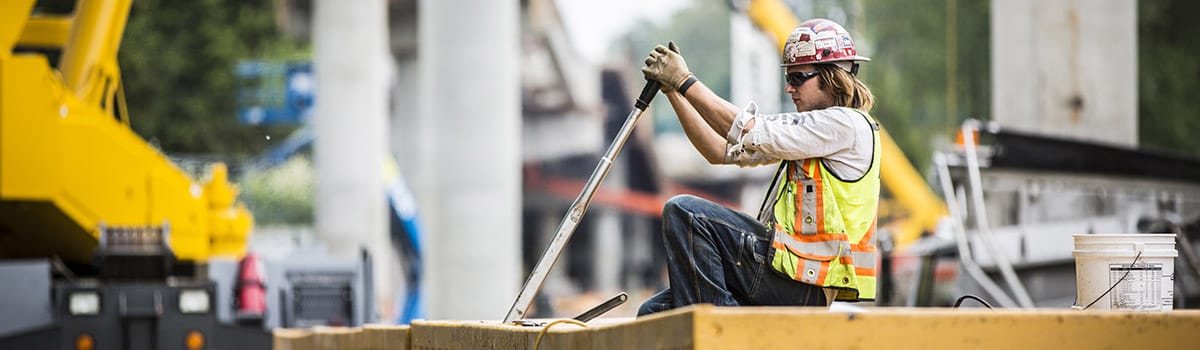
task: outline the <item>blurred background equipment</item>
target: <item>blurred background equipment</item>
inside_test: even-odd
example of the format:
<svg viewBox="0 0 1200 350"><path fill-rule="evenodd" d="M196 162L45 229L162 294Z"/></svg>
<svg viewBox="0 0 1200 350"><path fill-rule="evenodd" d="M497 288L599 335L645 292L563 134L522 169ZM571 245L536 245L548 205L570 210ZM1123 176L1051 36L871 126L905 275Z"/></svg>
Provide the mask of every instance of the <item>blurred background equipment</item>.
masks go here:
<svg viewBox="0 0 1200 350"><path fill-rule="evenodd" d="M994 295L1007 293L987 286L994 283L987 281L1008 265L1018 275L1035 307L1067 307L1075 303L1074 267L1072 235L1127 232L1175 234L1181 258L1176 260L1174 306L1185 309L1200 296L1200 275L1190 272L1195 261L1186 251L1194 250L1197 222L1200 217L1200 174L1200 160L1112 145L1026 133L970 120L962 128L962 144L940 153L935 163L939 168L938 178L951 205L954 223L928 238L926 244L958 245L958 256L964 265L978 265L988 274L957 279L956 288L965 293L984 293L1002 301L1012 298ZM931 289L916 294L933 293Z"/></svg>
<svg viewBox="0 0 1200 350"><path fill-rule="evenodd" d="M228 183L226 167L221 163L211 165L207 182L195 181L132 131L116 57L130 7L130 1L79 1L71 15L43 14L30 0L4 2L0 47L0 102L0 228L0 257L37 288L6 293L2 303L43 305L20 314L9 314L0 340L15 347L47 348L87 334L90 345L105 348L177 348L187 333L196 332L213 344L269 345L270 337L262 328L242 328L217 321L216 311L230 306L214 296L219 284L208 278L205 263L217 257L239 258L243 254L253 220L244 205L236 201L237 189Z"/></svg>
<svg viewBox="0 0 1200 350"><path fill-rule="evenodd" d="M237 200L238 188L229 183L230 171L222 162L209 165L205 182L199 182L132 131L117 56L131 1L79 1L68 6L23 0L3 3L0 35L0 155L0 277L22 281L21 288L6 288L0 301L7 313L0 331L0 348L47 348L85 337L90 348L170 348L208 346L215 348L269 348L271 328L282 326L360 325L376 318L371 255L353 247L349 257L324 256L323 249L306 253L303 259L270 265L245 252L253 221L247 207ZM381 184L377 190L380 206L385 203ZM375 179L385 178L382 169L373 173Z"/></svg>
<svg viewBox="0 0 1200 350"><path fill-rule="evenodd" d="M281 123L282 124L297 124L307 122L310 118L315 92L315 79L311 62L293 62L281 63L255 60L239 62L236 66L235 74L239 81L237 97L239 108L237 112L239 120L243 123L252 125Z"/></svg>

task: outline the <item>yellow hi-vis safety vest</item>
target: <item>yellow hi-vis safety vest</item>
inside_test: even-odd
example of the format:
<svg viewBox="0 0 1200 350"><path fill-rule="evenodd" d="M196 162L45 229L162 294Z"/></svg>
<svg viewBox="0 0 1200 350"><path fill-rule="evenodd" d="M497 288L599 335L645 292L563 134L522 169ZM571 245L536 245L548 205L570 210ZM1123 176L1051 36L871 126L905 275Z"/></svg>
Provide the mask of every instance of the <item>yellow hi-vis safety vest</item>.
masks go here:
<svg viewBox="0 0 1200 350"><path fill-rule="evenodd" d="M774 269L800 282L837 290L837 301L870 301L875 299L877 258L875 231L880 188L879 176L881 149L878 124L867 113L862 113L873 129L873 154L869 169L861 179L839 179L828 170L822 159L811 159L786 161L786 184L780 191L773 208L775 233L773 245L776 250L772 262Z"/></svg>

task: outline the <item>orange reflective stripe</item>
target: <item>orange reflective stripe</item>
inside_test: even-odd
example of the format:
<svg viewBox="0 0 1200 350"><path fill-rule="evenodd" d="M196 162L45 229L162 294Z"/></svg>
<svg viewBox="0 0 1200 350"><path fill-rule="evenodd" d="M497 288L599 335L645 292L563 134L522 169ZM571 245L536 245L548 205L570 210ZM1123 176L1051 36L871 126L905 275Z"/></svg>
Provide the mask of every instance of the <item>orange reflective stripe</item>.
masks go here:
<svg viewBox="0 0 1200 350"><path fill-rule="evenodd" d="M799 180L802 176L798 175L805 170L794 162L791 165L791 170L790 179L797 185L794 192L795 196L793 206L794 206L793 219L793 231L797 233L803 233L803 228L802 227L804 223L803 218L804 212L803 208L804 186Z"/></svg>
<svg viewBox="0 0 1200 350"><path fill-rule="evenodd" d="M803 279L804 268L805 260L803 259L797 259L795 270L795 275L791 278L797 281L802 281Z"/></svg>
<svg viewBox="0 0 1200 350"><path fill-rule="evenodd" d="M805 185L801 182L797 181L796 184L794 204L795 208L793 222L793 233L803 233L803 227L805 224L804 217L805 213L804 206Z"/></svg>
<svg viewBox="0 0 1200 350"><path fill-rule="evenodd" d="M848 236L843 233L819 233L817 234L809 235L795 234L788 236L797 241L808 243L816 243L832 241L848 241Z"/></svg>
<svg viewBox="0 0 1200 350"><path fill-rule="evenodd" d="M825 184L822 178L821 166L819 161L813 161L810 159L809 161L814 164L812 173L815 184L816 207L815 212L811 214L815 216L816 222L817 233L820 234L827 232L825 226L825 215L824 188Z"/></svg>
<svg viewBox="0 0 1200 350"><path fill-rule="evenodd" d="M859 267L855 267L855 272L856 276L861 277L875 277L876 275L876 269Z"/></svg>
<svg viewBox="0 0 1200 350"><path fill-rule="evenodd" d="M877 215L873 220L868 229L866 233L859 242L851 245L852 250L860 252L875 252L877 247L873 244L874 234L876 230L878 218Z"/></svg>

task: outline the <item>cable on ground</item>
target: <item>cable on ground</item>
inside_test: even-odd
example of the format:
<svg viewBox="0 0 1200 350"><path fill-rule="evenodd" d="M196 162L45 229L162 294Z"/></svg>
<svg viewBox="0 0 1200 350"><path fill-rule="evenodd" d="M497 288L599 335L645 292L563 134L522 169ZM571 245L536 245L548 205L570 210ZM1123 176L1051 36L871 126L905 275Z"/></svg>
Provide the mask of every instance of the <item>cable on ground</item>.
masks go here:
<svg viewBox="0 0 1200 350"><path fill-rule="evenodd" d="M535 340L533 349L538 350L540 346L540 342L543 336L547 334L548 330L552 327L558 324L567 323L582 327L583 328L588 328L588 325L586 323L573 319L560 319L550 322L541 328L543 329L539 333Z"/></svg>

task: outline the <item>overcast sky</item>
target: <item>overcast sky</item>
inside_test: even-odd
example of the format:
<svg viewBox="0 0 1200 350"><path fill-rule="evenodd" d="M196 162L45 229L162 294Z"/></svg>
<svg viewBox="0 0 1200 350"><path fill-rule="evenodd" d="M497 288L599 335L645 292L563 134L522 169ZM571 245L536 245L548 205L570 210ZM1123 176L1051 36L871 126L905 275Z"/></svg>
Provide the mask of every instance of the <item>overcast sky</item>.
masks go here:
<svg viewBox="0 0 1200 350"><path fill-rule="evenodd" d="M610 42L630 30L632 25L642 18L646 18L656 23L661 23L669 18L671 14L691 4L692 0L556 0L566 28L580 54L589 59L598 60L603 58Z"/></svg>

